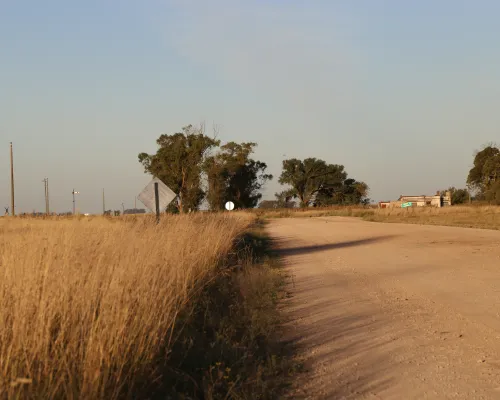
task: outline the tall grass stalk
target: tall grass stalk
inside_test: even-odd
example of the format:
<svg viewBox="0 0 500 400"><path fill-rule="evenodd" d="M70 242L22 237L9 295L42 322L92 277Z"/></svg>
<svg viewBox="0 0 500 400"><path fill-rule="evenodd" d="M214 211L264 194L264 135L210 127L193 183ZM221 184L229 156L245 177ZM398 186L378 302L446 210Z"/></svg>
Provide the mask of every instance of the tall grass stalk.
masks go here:
<svg viewBox="0 0 500 400"><path fill-rule="evenodd" d="M156 360L168 359L172 345L172 334L177 316L216 272L218 263L230 252L235 238L242 234L253 219L245 214L198 215L165 217L157 227L149 217L123 220L100 218L41 220L3 218L0 222L0 398L64 398L113 399L133 396L162 377Z"/></svg>

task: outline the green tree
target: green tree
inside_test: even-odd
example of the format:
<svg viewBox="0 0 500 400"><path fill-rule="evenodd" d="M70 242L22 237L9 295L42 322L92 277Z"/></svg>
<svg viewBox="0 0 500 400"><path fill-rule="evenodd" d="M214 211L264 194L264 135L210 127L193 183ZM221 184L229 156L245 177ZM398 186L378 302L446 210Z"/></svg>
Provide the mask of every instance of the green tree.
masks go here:
<svg viewBox="0 0 500 400"><path fill-rule="evenodd" d="M250 157L254 150L256 143L241 143L229 142L220 147L219 152L207 158L203 168L207 177L208 185L207 200L212 210L219 210L223 208L226 201L232 201L237 208L252 208L257 205L262 196L260 192L265 183L273 178L271 174L266 174L267 165Z"/></svg>
<svg viewBox="0 0 500 400"><path fill-rule="evenodd" d="M470 193L467 189L456 189L455 187L451 187L447 189L440 192L445 193L449 191L451 196L451 204L453 205L460 204L464 204L468 202Z"/></svg>
<svg viewBox="0 0 500 400"><path fill-rule="evenodd" d="M451 204L464 204L468 202L469 202L470 195L467 189L457 189L451 192Z"/></svg>
<svg viewBox="0 0 500 400"><path fill-rule="evenodd" d="M487 192L492 190L494 191L496 187L496 183L500 178L500 149L492 145L488 145L480 151L476 153L474 160L474 166L469 172L467 180L467 184L476 191L478 198L484 198L489 197L490 199L493 194Z"/></svg>
<svg viewBox="0 0 500 400"><path fill-rule="evenodd" d="M162 134L157 141L158 149L156 154L150 155L146 153L140 153L138 157L146 172L158 178L178 194L178 202L170 204L170 210L175 209L179 212L186 212L190 209L196 210L205 197L205 193L201 186L201 178L202 166L210 150L219 145L219 141L204 134L204 127L202 126L196 128L189 124L179 132L171 135Z"/></svg>
<svg viewBox="0 0 500 400"><path fill-rule="evenodd" d="M342 165L338 165L328 164L322 160L314 158L308 158L304 160L293 159L283 160L283 170L279 179L279 183L286 184L291 186L291 194L300 200L300 207L308 207L317 193L324 188L338 186L347 176Z"/></svg>
<svg viewBox="0 0 500 400"><path fill-rule="evenodd" d="M219 211L223 209L225 203L227 182L229 175L229 173L225 166L223 161L218 156L209 156L204 164L203 169L206 175L207 181L207 189L206 198L211 211Z"/></svg>
<svg viewBox="0 0 500 400"><path fill-rule="evenodd" d="M295 203L291 200L295 197L293 189L289 189L278 193L275 193L275 196L277 203L278 208L295 208Z"/></svg>
<svg viewBox="0 0 500 400"><path fill-rule="evenodd" d="M368 199L369 188L367 184L351 178L348 178L334 186L322 188L318 193L315 199L315 203L317 206L338 205L351 205L368 204L370 200Z"/></svg>
<svg viewBox="0 0 500 400"><path fill-rule="evenodd" d="M491 203L491 204L500 205L500 180L497 180L491 185L485 194L485 199Z"/></svg>

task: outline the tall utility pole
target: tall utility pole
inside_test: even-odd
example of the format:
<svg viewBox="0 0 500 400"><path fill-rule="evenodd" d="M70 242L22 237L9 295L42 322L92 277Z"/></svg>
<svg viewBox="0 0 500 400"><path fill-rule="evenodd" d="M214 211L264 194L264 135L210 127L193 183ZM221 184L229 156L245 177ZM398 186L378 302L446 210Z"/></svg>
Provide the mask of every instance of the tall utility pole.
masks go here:
<svg viewBox="0 0 500 400"><path fill-rule="evenodd" d="M48 215L50 214L49 205L49 193L48 178L45 178L43 181L45 185L45 196L46 214Z"/></svg>
<svg viewBox="0 0 500 400"><path fill-rule="evenodd" d="M10 143L10 152L11 172L11 212L12 216L15 216L15 204L14 185L14 171L13 152L13 145L11 141Z"/></svg>
<svg viewBox="0 0 500 400"><path fill-rule="evenodd" d="M76 213L76 203L75 194L79 194L79 192L74 189L73 189L72 193L73 197L73 215L77 214Z"/></svg>
<svg viewBox="0 0 500 400"><path fill-rule="evenodd" d="M102 198L103 210L103 214L104 216L106 212L105 205L105 196L104 189L103 187Z"/></svg>

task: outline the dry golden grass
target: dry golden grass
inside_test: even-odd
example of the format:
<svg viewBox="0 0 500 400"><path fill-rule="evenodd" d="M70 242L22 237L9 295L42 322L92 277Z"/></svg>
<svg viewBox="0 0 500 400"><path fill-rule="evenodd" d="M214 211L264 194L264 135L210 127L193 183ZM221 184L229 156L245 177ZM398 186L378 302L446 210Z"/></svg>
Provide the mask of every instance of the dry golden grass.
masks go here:
<svg viewBox="0 0 500 400"><path fill-rule="evenodd" d="M99 217L82 219L42 220L1 218L0 223L0 398L21 398L110 399L136 396L161 375L154 368L157 358L167 358L172 347L172 334L177 318L189 301L196 297L200 288L216 276L218 262L230 252L235 238L247 229L253 218L247 214L229 214L165 217L157 227L150 218L120 220Z"/></svg>
<svg viewBox="0 0 500 400"><path fill-rule="evenodd" d="M364 207L356 206L330 206L332 207L307 208L271 209L256 209L252 211L261 218L280 218L289 217L293 218L310 217L337 216L354 216L358 217L372 214L376 208L369 206Z"/></svg>
<svg viewBox="0 0 500 400"><path fill-rule="evenodd" d="M314 209L289 209L267 210L255 210L256 214L265 218L302 217L343 216L347 216L360 217L368 221L381 222L406 223L440 225L500 230L500 206L473 206L465 205L463 206L456 206L439 208L429 207L417 207L404 209L400 208L379 209L371 207L333 207Z"/></svg>
<svg viewBox="0 0 500 400"><path fill-rule="evenodd" d="M482 206L478 207L472 206L453 206L451 207L436 208L430 207L418 207L405 209L399 208L375 210L373 214L364 218L371 221L382 222L410 223L419 224L452 226L500 230L500 206Z"/></svg>

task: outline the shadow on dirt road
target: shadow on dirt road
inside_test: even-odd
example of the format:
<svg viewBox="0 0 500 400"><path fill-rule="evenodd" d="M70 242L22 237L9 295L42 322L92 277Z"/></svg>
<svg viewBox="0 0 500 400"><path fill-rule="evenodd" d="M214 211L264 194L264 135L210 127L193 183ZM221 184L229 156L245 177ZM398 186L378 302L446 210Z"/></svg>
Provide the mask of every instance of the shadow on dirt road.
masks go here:
<svg viewBox="0 0 500 400"><path fill-rule="evenodd" d="M273 245L274 243L276 253L281 256L285 256L300 255L318 252L351 247L360 246L376 243L389 240L398 236L396 235L386 235L384 236L380 236L369 238L340 242L306 246L294 247L288 247L289 240L285 239L279 239L273 240Z"/></svg>

